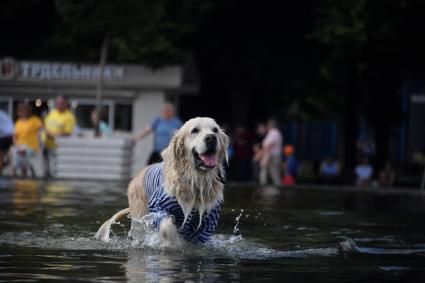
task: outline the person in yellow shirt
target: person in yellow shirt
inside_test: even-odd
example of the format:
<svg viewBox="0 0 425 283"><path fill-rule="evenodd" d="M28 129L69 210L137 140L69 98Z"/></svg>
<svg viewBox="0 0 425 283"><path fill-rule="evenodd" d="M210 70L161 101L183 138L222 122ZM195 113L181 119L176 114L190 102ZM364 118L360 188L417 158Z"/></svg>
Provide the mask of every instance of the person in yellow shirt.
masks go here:
<svg viewBox="0 0 425 283"><path fill-rule="evenodd" d="M15 146L13 151L14 155L14 172L16 172L16 169L20 169L23 176L26 177L28 169L31 170L33 177L35 177L34 170L31 165L29 159L34 156L36 152L38 152L40 147L39 142L39 133L42 128L42 123L40 119L36 116L32 115L31 106L27 103L19 103L17 111L18 115L18 119L15 124L14 142Z"/></svg>
<svg viewBox="0 0 425 283"><path fill-rule="evenodd" d="M69 109L68 100L63 96L57 96L55 103L55 107L46 117L44 121L44 129L45 129L43 137L44 145L43 155L44 157L44 167L45 177L50 177L50 161L54 154L54 150L58 147L55 141L55 137L62 136L68 136L72 134L76 125L76 120L74 115Z"/></svg>

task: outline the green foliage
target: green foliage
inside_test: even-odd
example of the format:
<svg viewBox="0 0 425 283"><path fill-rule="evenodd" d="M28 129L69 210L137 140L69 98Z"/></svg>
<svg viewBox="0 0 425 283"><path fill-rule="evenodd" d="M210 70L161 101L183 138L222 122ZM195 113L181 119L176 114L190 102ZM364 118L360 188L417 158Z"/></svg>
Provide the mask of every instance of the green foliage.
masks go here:
<svg viewBox="0 0 425 283"><path fill-rule="evenodd" d="M305 37L308 39L315 41L325 47L324 58L320 67L320 75L330 83L336 85L341 78L337 74L346 70L341 70L342 66L347 64L349 59L356 65L354 67L356 75L361 75L363 71L367 68L366 63L361 58L368 40L368 32L367 28L370 14L366 7L367 5L367 0L346 0L342 1L334 0L324 0L316 7L316 29Z"/></svg>
<svg viewBox="0 0 425 283"><path fill-rule="evenodd" d="M402 43L400 39L401 26L406 5L413 3L415 1L393 0L346 0L342 1L334 0L322 0L316 7L315 19L316 27L306 38L311 41L315 41L327 49L327 53L323 58L323 64L321 68L321 73L324 78L331 78L332 75L330 69L332 65L340 63L344 64L350 61L357 63L356 69L359 75L363 74L367 71L373 49L384 47L382 53L386 54L386 50L393 50L400 47Z"/></svg>
<svg viewBox="0 0 425 283"><path fill-rule="evenodd" d="M140 62L154 66L178 62L184 58L190 48L192 37L196 30L195 23L211 6L192 0L177 1L165 0L125 0L119 1L97 0L56 0L56 7L62 22L51 42L59 45L64 42L69 47L75 47L82 50L79 56L86 54L94 61L97 57L103 40L108 36L110 43L110 59L122 62Z"/></svg>
<svg viewBox="0 0 425 283"><path fill-rule="evenodd" d="M395 0L322 0L316 7L315 19L316 27L306 38L310 41L318 43L322 48L321 62L319 72L322 78L329 84L330 88L347 95L350 91L358 92L358 100L366 105L370 97L367 90L377 83L377 79L382 80L384 75L388 75L388 68L394 68L393 72L397 72L397 58L401 56L400 52L402 44L400 34L404 8L413 1Z"/></svg>
<svg viewBox="0 0 425 283"><path fill-rule="evenodd" d="M359 47L365 43L367 39L366 32L366 27L369 16L365 8L367 0L347 0L343 1L333 0L325 0L322 5L317 8L317 29L307 38L317 39L318 41L328 45L339 45L346 46L350 45L355 47Z"/></svg>

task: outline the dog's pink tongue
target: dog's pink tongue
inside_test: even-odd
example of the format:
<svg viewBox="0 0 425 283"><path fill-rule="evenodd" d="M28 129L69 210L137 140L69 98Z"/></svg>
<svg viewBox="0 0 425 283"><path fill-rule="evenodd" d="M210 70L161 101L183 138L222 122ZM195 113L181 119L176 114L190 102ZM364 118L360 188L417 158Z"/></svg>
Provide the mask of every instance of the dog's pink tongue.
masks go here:
<svg viewBox="0 0 425 283"><path fill-rule="evenodd" d="M203 161L206 166L213 167L217 165L217 162L214 155L212 154L202 154L204 155L200 155L200 159Z"/></svg>

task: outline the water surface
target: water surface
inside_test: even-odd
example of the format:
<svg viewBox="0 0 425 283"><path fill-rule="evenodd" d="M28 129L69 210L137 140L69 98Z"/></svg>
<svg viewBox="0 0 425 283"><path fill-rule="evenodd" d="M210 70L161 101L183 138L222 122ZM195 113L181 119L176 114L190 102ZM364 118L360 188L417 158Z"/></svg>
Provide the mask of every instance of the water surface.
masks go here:
<svg viewBox="0 0 425 283"><path fill-rule="evenodd" d="M106 243L92 238L98 227L114 213L127 205L125 192L127 184L97 182L53 182L0 180L0 282L66 281L79 282L295 282L425 282L425 196L418 193L376 190L352 190L342 189L253 187L228 185L226 189L225 200L217 233L212 242L202 247L189 245L180 250L174 250L159 248L154 234L149 240L131 239L127 237L130 226L130 219L114 226L110 241Z"/></svg>

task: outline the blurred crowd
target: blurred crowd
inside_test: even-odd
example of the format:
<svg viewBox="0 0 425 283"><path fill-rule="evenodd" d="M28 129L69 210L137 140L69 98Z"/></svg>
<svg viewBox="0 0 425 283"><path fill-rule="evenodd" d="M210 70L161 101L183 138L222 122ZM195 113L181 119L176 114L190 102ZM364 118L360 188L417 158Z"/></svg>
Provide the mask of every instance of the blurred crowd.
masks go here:
<svg viewBox="0 0 425 283"><path fill-rule="evenodd" d="M360 187L390 187L394 185L396 173L390 162L386 162L383 168L374 168L370 161L373 156L373 151L371 144L367 142L359 142L356 149L358 153L358 163L351 172L345 172L340 160L336 155L325 156L320 160L312 162L299 158L294 145L286 143L281 129L276 120L270 119L265 123L258 123L253 134L245 127L241 126L237 127L229 134L231 138L231 157L228 175L231 181L256 182L262 185L268 184L290 186L306 179L303 175L307 175L307 168L314 168L308 172L309 181L325 184L354 184ZM314 166L305 166L309 163L314 163Z"/></svg>
<svg viewBox="0 0 425 283"><path fill-rule="evenodd" d="M19 103L17 107L17 116L15 121L6 113L0 110L0 176L6 164L10 165L12 176L35 177L34 168L31 160L37 154L42 155L44 177L51 177L52 165L57 147L56 138L73 135L80 135L80 131L73 113L70 109L68 101L65 96L58 96L55 101L55 107L48 113L41 118L33 114L31 105L26 102ZM228 151L229 161L227 176L230 181L245 182L255 182L261 185L269 184L291 186L303 179L303 174L306 161L298 156L295 145L286 143L278 121L270 118L267 122L257 124L253 132L243 126L232 128L225 126L223 127L229 136L231 141ZM340 184L350 182L362 187L377 186L389 187L394 185L396 174L389 161L378 170L372 166L370 160L373 156L373 145L366 141L360 141L357 146L358 156L358 163L349 178L344 174L341 162L337 156L324 156L316 166L314 182L325 184ZM168 144L172 135L183 123L175 114L174 106L170 103L165 103L159 116L155 118L139 132L134 134L131 140L133 144L151 134L153 135L153 149L146 164L151 164L161 160L160 153ZM97 136L109 137L113 134L109 126L102 118L101 113L93 109L91 113L91 120Z"/></svg>
<svg viewBox="0 0 425 283"><path fill-rule="evenodd" d="M18 104L16 121L5 112L0 109L0 177L3 173L3 169L7 164L11 169L12 176L32 177L36 177L33 162L35 155L41 155L43 160L43 167L44 177L48 178L52 176L52 171L56 150L58 146L55 140L58 137L63 137L73 135L78 135L80 131L77 125L75 116L71 110L67 97L59 96L55 99L55 107L42 118L34 114L32 106L29 102L22 102ZM98 118L97 112L93 109L91 117L93 125L100 129L101 134L105 135L109 135L111 131L106 123Z"/></svg>

